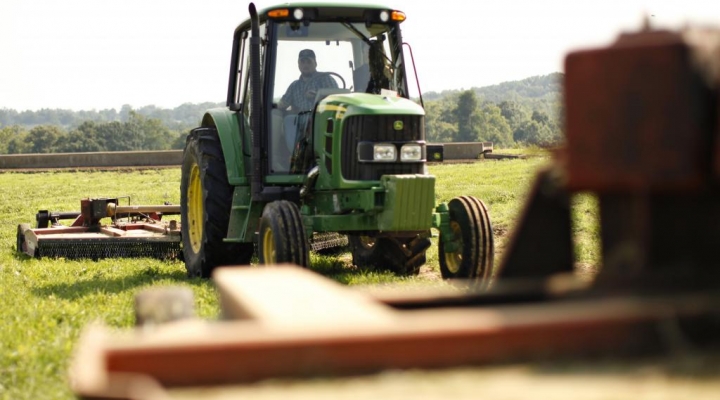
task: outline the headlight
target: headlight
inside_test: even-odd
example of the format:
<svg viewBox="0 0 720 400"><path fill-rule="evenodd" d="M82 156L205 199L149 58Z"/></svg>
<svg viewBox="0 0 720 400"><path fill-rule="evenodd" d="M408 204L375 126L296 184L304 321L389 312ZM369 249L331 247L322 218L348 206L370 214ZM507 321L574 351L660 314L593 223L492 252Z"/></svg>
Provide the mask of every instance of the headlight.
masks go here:
<svg viewBox="0 0 720 400"><path fill-rule="evenodd" d="M422 147L418 144L406 144L402 146L400 153L400 161L422 161Z"/></svg>
<svg viewBox="0 0 720 400"><path fill-rule="evenodd" d="M376 161L391 162L397 160L396 151L396 146L392 144L375 144L373 147L373 160Z"/></svg>
<svg viewBox="0 0 720 400"><path fill-rule="evenodd" d="M302 8L298 8L293 11L293 17L298 21L303 19L304 15L303 9Z"/></svg>

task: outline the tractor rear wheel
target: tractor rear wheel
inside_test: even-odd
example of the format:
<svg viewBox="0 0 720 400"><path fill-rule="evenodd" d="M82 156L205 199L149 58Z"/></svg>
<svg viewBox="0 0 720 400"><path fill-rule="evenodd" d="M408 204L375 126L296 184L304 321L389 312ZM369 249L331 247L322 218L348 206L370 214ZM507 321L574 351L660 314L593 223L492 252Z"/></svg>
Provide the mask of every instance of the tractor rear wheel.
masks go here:
<svg viewBox="0 0 720 400"><path fill-rule="evenodd" d="M302 216L296 204L285 200L271 202L266 205L263 211L259 226L258 252L259 262L263 264L291 263L304 267L309 267L309 244L302 220Z"/></svg>
<svg viewBox="0 0 720 400"><path fill-rule="evenodd" d="M492 226L487 209L483 202L473 196L461 196L451 200L448 204L450 220L450 227L453 232L452 244L455 249L446 252L445 237L441 231L439 239L439 257L441 274L444 279L457 278L475 278L487 285L492 276L493 268L494 246Z"/></svg>
<svg viewBox="0 0 720 400"><path fill-rule="evenodd" d="M418 275L420 267L426 263L426 250L431 244L428 233L413 237L383 237L377 238L361 235L348 235L354 264L360 267L371 267L389 270L401 275Z"/></svg>
<svg viewBox="0 0 720 400"><path fill-rule="evenodd" d="M248 264L253 254L253 245L249 243L226 243L222 241L227 233L232 202L233 188L228 182L225 161L216 128L197 128L192 131L187 140L183 156L181 183L181 224L183 247L183 255L188 276L209 278L214 268L220 265Z"/></svg>

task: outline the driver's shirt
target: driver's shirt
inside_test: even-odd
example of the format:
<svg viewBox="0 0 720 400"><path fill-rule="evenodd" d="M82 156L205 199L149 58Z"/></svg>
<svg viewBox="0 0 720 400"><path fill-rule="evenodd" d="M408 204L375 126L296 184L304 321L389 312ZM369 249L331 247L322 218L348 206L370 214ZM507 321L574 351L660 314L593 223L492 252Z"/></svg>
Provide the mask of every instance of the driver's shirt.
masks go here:
<svg viewBox="0 0 720 400"><path fill-rule="evenodd" d="M286 92L282 98L282 102L290 105L292 111L299 112L312 110L314 106L315 95L308 92L326 88L338 88L337 84L333 78L328 74L320 72L314 72L310 77L304 77L301 75L299 79L290 84Z"/></svg>

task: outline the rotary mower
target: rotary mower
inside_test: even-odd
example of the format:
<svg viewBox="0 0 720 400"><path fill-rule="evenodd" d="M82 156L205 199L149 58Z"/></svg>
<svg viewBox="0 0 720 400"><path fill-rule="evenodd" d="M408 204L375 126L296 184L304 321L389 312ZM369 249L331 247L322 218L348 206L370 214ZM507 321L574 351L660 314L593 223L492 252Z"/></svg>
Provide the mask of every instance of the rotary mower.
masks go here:
<svg viewBox="0 0 720 400"><path fill-rule="evenodd" d="M181 253L180 223L176 220L162 220L163 216L180 214L180 207L176 205L130 205L130 200L127 196L127 205L120 205L120 198L89 198L81 200L81 210L74 212L53 212L41 209L36 215L37 227L32 229L29 224L19 224L17 232L17 250L33 257L60 257L73 259L80 258L97 259L111 257L148 257L164 259L171 259L179 257ZM72 220L71 224L61 224L60 220ZM109 223L102 223L109 219Z"/></svg>

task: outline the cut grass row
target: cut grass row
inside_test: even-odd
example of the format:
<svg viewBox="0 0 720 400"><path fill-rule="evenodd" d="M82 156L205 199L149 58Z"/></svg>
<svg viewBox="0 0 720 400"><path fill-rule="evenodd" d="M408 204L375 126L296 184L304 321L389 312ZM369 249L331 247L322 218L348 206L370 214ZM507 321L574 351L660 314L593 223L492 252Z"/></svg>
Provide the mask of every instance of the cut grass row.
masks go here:
<svg viewBox="0 0 720 400"><path fill-rule="evenodd" d="M77 172L0 173L0 293L4 306L0 311L0 399L73 398L67 382L67 371L73 348L83 327L96 319L111 327L128 328L134 324L133 297L142 288L164 285L182 285L193 289L198 314L204 318L215 318L219 311L216 291L211 281L187 278L182 262L145 259L111 259L96 261L74 260L31 259L15 252L16 228L19 223L33 223L37 210L66 211L78 210L80 198L130 196L134 204L179 204L179 169ZM437 177L437 201L447 201L458 195L472 195L484 200L489 207L495 230L499 255L520 211L535 170L548 161L545 157L523 160L489 161L475 163L432 166L429 171ZM326 256L312 255L313 270L347 285L444 285L439 276L437 246L433 245L428 252L428 262L419 276L398 277L386 272L363 270L351 267L348 254ZM597 234L595 205L591 196L578 196L575 200L575 233L580 263L597 265Z"/></svg>

